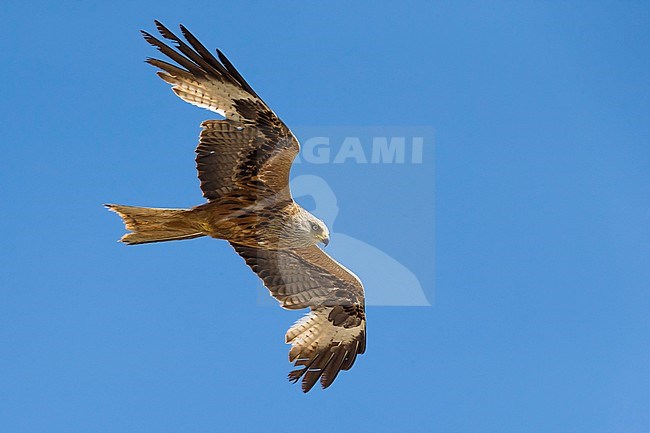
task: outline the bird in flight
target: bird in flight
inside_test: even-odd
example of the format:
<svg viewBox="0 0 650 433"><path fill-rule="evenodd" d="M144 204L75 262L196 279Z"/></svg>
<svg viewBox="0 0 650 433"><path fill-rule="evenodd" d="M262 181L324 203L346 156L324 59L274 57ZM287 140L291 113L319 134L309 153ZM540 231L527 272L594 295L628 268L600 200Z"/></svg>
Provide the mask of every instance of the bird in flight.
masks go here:
<svg viewBox="0 0 650 433"><path fill-rule="evenodd" d="M217 113L225 119L204 121L195 155L201 190L207 202L190 209L150 208L109 204L105 206L118 214L129 231L119 241L129 245L188 239L207 236L228 241L285 309L311 309L286 332L286 343L291 344L289 359L296 368L288 374L292 382L302 381L302 390L307 393L319 380L323 388L329 387L341 370L349 370L366 347L366 327L364 289L359 278L324 252L317 244L329 244L329 231L325 224L294 201L289 188L289 174L292 163L300 148L299 142L290 130L256 93L220 50L215 58L183 25L179 26L185 41L155 20L159 33L170 45L142 30L143 38L174 63L148 57L146 62L158 68L157 76L171 85L174 93L184 101Z"/></svg>

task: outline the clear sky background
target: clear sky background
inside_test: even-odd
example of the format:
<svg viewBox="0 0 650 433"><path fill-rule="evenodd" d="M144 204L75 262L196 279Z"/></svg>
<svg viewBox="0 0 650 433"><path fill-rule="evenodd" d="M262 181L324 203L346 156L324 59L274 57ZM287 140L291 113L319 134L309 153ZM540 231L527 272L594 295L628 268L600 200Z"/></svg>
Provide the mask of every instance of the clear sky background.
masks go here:
<svg viewBox="0 0 650 433"><path fill-rule="evenodd" d="M144 2L5 1L0 8L1 89L0 94L0 222L0 432L106 432L331 431L542 432L647 432L650 426L649 114L650 6L645 2L333 2L321 3L170 1ZM368 351L327 390L303 394L285 379L290 367L282 335L299 314L267 306L258 299L259 282L225 243L208 239L132 248L114 242L124 232L118 219L100 206L106 202L156 206L190 206L202 202L192 160L200 121L215 116L179 101L142 61L156 52L141 39L138 29L152 30L155 17L171 27L183 22L209 47L223 49L257 91L290 126L423 126L435 129L435 147L426 147L422 166L301 165L298 173L322 176L336 193L339 211L335 230L384 250L418 276L432 307L368 307Z"/></svg>

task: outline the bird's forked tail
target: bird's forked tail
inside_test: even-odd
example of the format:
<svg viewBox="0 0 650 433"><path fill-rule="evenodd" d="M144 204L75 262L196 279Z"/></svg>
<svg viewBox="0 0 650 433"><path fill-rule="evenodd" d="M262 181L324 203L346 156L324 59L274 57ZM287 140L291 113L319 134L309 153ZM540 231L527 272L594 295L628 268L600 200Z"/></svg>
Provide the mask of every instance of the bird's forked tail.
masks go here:
<svg viewBox="0 0 650 433"><path fill-rule="evenodd" d="M105 204L108 209L116 213L123 219L126 229L132 231L123 236L120 241L129 245L196 238L207 234L196 219L191 210L181 209L164 209Z"/></svg>

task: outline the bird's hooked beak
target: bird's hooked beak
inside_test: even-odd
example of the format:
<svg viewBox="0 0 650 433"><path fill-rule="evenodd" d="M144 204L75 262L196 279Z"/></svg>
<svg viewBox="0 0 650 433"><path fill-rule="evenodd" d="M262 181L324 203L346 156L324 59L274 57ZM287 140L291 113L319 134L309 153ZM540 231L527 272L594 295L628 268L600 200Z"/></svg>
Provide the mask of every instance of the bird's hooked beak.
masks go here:
<svg viewBox="0 0 650 433"><path fill-rule="evenodd" d="M329 244L330 240L329 236L326 236L322 238L322 242L325 247Z"/></svg>

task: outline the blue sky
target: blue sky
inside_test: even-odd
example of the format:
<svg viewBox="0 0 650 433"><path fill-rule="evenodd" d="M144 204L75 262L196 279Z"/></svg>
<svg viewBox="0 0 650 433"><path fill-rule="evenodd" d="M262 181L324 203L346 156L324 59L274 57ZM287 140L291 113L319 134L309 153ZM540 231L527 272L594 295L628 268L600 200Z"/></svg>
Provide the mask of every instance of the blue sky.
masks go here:
<svg viewBox="0 0 650 433"><path fill-rule="evenodd" d="M649 5L642 2L376 2L309 4L274 2L110 2L5 2L0 13L2 62L0 191L3 253L0 259L0 432L107 432L320 431L553 432L647 432L650 425L649 172ZM435 145L427 138L423 164L301 164L294 173L322 177L337 198L336 232L384 252L416 276L431 307L369 306L368 349L351 371L342 373L330 389L304 395L284 378L290 368L283 333L299 315L260 302L259 282L225 243L209 239L131 247L114 242L123 233L119 220L100 206L105 202L185 208L202 202L192 160L200 121L215 116L177 100L143 60L156 52L139 37L138 29L154 30L152 19L188 26L209 48L222 48L252 85L290 127L331 131L423 127L435 130Z"/></svg>

